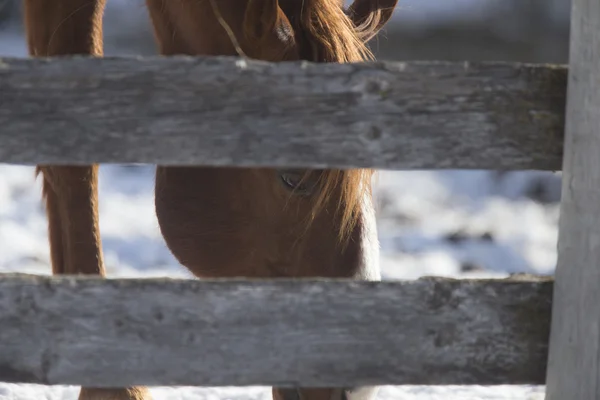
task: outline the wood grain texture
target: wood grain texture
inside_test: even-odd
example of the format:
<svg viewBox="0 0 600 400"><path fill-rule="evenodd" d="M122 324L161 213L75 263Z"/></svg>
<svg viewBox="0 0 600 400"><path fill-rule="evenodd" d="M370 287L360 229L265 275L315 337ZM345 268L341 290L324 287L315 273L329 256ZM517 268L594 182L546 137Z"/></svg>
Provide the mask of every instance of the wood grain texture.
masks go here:
<svg viewBox="0 0 600 400"><path fill-rule="evenodd" d="M16 276L0 278L0 381L98 386L159 385L192 385L196 386L251 385L355 386L365 384L542 384L545 376L552 290L552 281L544 278L471 281L427 278L408 282L281 281L107 280L92 278Z"/></svg>
<svg viewBox="0 0 600 400"><path fill-rule="evenodd" d="M570 67L564 165L559 231L558 259L555 288L549 357L547 395L547 400L595 400L600 398L600 168L600 2L596 0L573 0L571 21Z"/></svg>
<svg viewBox="0 0 600 400"><path fill-rule="evenodd" d="M52 59L0 59L0 162L22 164L144 163L170 165L329 167L369 167L381 169L460 168L560 170L561 166L567 69L563 66L496 63L388 62L353 64L270 63L227 57L171 57L167 58L93 59L76 57Z"/></svg>

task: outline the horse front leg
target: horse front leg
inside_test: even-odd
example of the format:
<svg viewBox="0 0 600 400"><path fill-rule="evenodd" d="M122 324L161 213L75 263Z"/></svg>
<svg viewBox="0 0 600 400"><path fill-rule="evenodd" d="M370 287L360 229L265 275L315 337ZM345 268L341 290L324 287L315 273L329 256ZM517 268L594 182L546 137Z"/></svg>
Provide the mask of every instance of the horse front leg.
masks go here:
<svg viewBox="0 0 600 400"><path fill-rule="evenodd" d="M46 205L51 261L53 274L63 274L76 275L80 274L105 276L105 271L103 261L99 224L97 201L98 165L89 166L37 166L37 172L43 174L43 195Z"/></svg>
<svg viewBox="0 0 600 400"><path fill-rule="evenodd" d="M98 165L87 165L85 166L37 166L37 172L43 174L43 192L48 220L48 232L53 274L72 274L105 275L99 227L98 208ZM78 54L82 55L103 56L102 34L102 18L106 0L24 0L24 14L29 55L42 57ZM113 389L93 388L82 388L79 400L142 400L151 398L146 389L133 387Z"/></svg>

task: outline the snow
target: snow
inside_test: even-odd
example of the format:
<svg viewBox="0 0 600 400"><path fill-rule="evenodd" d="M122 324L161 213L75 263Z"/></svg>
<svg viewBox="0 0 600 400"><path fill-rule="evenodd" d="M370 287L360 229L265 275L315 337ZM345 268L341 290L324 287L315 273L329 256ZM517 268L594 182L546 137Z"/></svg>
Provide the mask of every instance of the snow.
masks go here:
<svg viewBox="0 0 600 400"><path fill-rule="evenodd" d="M528 172L513 173L498 179L493 172L482 171L394 172L381 171L374 181L381 246L381 262L384 279L414 279L426 274L459 278L470 277L504 277L511 272L527 272L551 274L556 260L556 238L558 207L557 199L547 204L539 203L524 195L527 184L544 177L547 187L560 185L559 177L550 173ZM101 229L108 273L111 278L154 277L190 277L189 273L175 261L161 238L153 208L153 169L148 166L130 166L108 165L100 168L100 209ZM40 179L34 181L33 167L0 165L0 272L15 271L49 275L49 255L47 242L45 214L40 201L41 186ZM379 395L380 400L402 399L447 400L470 399L543 399L544 386L506 386L489 387L473 386L419 386L383 387ZM156 400L179 399L230 399L249 400L268 399L269 389L264 387L220 388L162 388L151 388ZM76 399L77 387L0 384L0 399L33 399L66 400ZM477 266L480 270L461 272L463 265ZM446 238L457 231L463 233L450 241Z"/></svg>
<svg viewBox="0 0 600 400"><path fill-rule="evenodd" d="M381 266L383 279L413 279L427 275L455 277L504 277L513 272L552 274L556 260L557 223L559 210L560 176L552 173L531 171L507 173L484 171L421 171L401 172L381 171L374 181L381 249ZM100 170L100 217L106 264L109 277L190 277L189 273L175 261L162 240L154 213L153 194L153 169L148 166L105 165ZM45 214L40 199L41 190L40 179L35 180L33 167L0 165L0 272L50 273ZM379 399L462 400L543 399L544 386L505 386L488 387L478 386L385 386L380 390ZM270 399L270 389L263 387L220 388L158 387L151 389L155 399L257 400ZM70 386L50 386L0 383L0 400L25 399L69 400L77 398L78 388ZM440 1L436 0L405 1L405 8L430 17L468 8L474 2L467 0ZM8 30L0 33L0 55L24 57L26 53L22 35ZM109 1L114 16L122 13L123 2Z"/></svg>
<svg viewBox="0 0 600 400"><path fill-rule="evenodd" d="M379 399L400 400L543 400L543 393L537 387L495 386L494 388L475 386L466 387L452 386L427 387L423 386L411 386L399 387L385 386L380 388ZM181 387L179 388L156 388L150 390L155 400L271 400L270 389L258 387L228 388L209 388ZM76 400L78 393L78 388L69 386L59 387L47 387L35 385L19 385L5 384L0 386L0 399L13 400Z"/></svg>

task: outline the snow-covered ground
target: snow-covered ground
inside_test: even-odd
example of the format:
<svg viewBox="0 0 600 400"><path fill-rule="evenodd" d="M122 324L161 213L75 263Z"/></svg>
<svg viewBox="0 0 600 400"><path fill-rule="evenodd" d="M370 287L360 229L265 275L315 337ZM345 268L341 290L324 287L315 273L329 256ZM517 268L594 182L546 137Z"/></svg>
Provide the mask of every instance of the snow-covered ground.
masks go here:
<svg viewBox="0 0 600 400"><path fill-rule="evenodd" d="M414 171L410 172L381 172L374 182L378 212L378 225L382 250L381 265L384 279L414 279L425 274L455 277L503 277L512 272L552 274L556 260L558 204L560 193L560 177L556 174L541 172L500 173L487 171ZM189 277L188 272L174 260L161 239L153 207L153 168L146 166L129 167L113 165L101 167L100 202L101 228L109 277L148 277L152 276ZM50 270L45 216L40 199L40 181L35 181L32 167L0 165L0 272L21 272L48 274ZM382 400L403 399L407 400L520 399L526 400L543 399L544 386L523 386L465 387L447 386L429 387L415 386L393 387L383 387L378 398ZM152 388L155 399L263 400L269 398L269 388L254 387L250 388ZM78 388L66 386L13 385L0 383L0 400L27 399L67 400L76 399ZM10 31L0 32L0 56L26 56L25 46L22 35ZM421 12L428 6L443 14L444 4L453 10L473 3L467 0L442 2L435 0L420 0L419 4L407 1L406 6Z"/></svg>
<svg viewBox="0 0 600 400"><path fill-rule="evenodd" d="M557 195L560 184L558 177L549 173L514 173L503 176L484 171L440 171L434 172L381 172L375 181L380 236L382 248L381 261L385 279L413 279L423 275L439 275L455 277L490 276L502 277L511 272L552 273L556 255L556 226L558 211ZM101 228L109 277L148 277L152 276L189 277L188 272L174 260L161 239L153 207L153 169L147 165L138 167L112 165L101 167L100 186ZM0 165L0 272L16 271L40 274L49 274L49 260L45 216L40 200L40 180L35 181L32 167ZM385 387L378 396L381 400L404 399L443 400L473 399L543 399L544 386L448 387L418 387ZM269 389L260 388L153 388L156 400L168 399L255 400L268 398ZM77 387L0 384L0 399L35 399L70 400L76 398ZM532 192L549 203L539 203L528 197L527 192Z"/></svg>
<svg viewBox="0 0 600 400"><path fill-rule="evenodd" d="M431 387L419 386L413 386L397 387L388 386L380 388L379 399L392 400L543 400L544 396L543 391L537 387L501 386L496 386L492 388L475 386L470 387L450 386ZM150 389L155 400L271 400L270 389L259 387L231 388L210 388L183 387L179 388L156 388ZM49 387L33 385L18 385L0 384L0 400L77 400L79 387Z"/></svg>

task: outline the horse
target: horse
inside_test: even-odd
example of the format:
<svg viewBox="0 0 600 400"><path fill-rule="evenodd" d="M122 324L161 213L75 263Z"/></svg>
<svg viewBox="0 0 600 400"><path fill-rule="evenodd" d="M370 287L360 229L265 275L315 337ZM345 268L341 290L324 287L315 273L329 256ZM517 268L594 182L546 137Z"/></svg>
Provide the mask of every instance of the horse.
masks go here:
<svg viewBox="0 0 600 400"><path fill-rule="evenodd" d="M169 249L177 260L199 278L224 277L273 278L323 277L379 280L378 258L379 252L371 187L372 169L296 169L157 166L155 177L155 209L161 233ZM305 60L315 62L358 62L374 59L367 43L387 24L398 0L356 0L346 8L343 0L145 0L159 53L165 55L240 56L274 62ZM36 165L36 176L42 175L42 194L47 216L52 274L81 274L105 276L98 212L98 164L72 166ZM103 56L103 13L106 0L22 0L28 50L31 57L74 55ZM378 388L273 388L272 395L275 400L361 400L374 398ZM147 387L124 388L81 387L79 400L147 400L151 398Z"/></svg>

